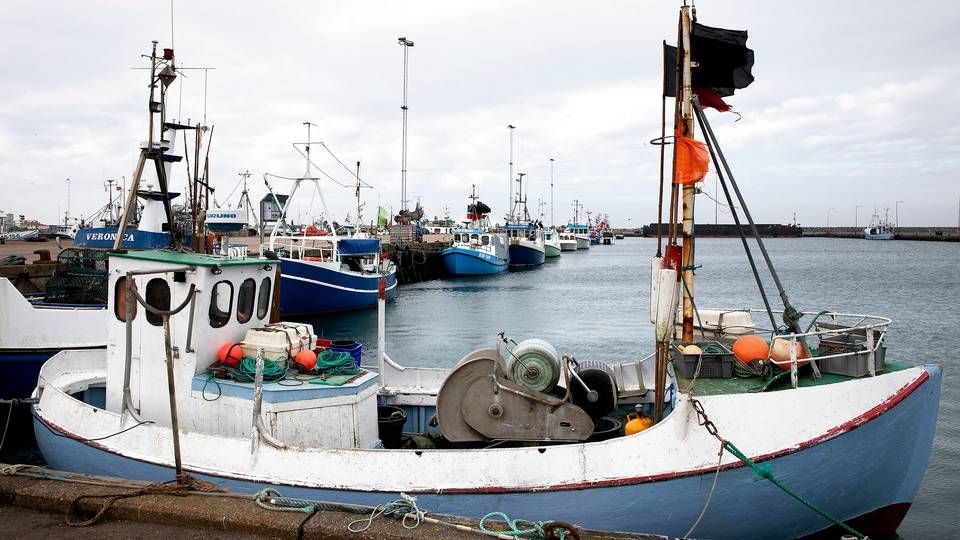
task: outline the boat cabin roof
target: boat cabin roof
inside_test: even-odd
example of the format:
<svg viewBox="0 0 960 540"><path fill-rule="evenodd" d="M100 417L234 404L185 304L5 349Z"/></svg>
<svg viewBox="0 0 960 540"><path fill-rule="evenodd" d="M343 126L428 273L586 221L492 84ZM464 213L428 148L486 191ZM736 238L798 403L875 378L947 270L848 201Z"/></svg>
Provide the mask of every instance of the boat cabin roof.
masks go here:
<svg viewBox="0 0 960 540"><path fill-rule="evenodd" d="M256 265L261 265L267 262L274 262L259 258L227 258L189 252L150 250L152 251L120 251L111 253L111 257L168 263L189 266L214 267Z"/></svg>

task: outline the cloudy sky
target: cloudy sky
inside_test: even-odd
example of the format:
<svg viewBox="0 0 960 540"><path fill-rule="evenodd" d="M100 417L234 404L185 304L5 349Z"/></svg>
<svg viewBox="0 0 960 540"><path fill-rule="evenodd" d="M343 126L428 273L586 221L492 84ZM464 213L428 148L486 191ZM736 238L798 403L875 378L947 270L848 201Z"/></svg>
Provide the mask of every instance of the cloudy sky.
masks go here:
<svg viewBox="0 0 960 540"><path fill-rule="evenodd" d="M225 200L247 168L255 201L265 193L262 174L301 175L305 166L289 143L305 139L304 120L316 123L313 134L346 163L362 162L362 177L376 188L364 191L368 220L377 204L400 207L402 53L397 37L410 38L408 192L421 200L429 217L449 212L460 220L471 183L499 217L506 211L510 123L515 125L515 167L527 174L531 207L539 197L549 202L549 158L555 158L555 221L567 221L575 198L595 213L608 213L616 227L655 222L658 152L648 141L660 133L660 41L674 39L678 3L662 1L355 1L178 2L174 6L174 35L178 66L208 66L207 123L215 126L210 172L220 203L236 205L238 194ZM757 221L822 225L853 225L858 204L860 225L888 206L893 220L898 200L900 225L956 225L958 220L960 132L955 111L960 80L958 7L942 2L765 2L705 0L697 5L701 24L750 30L749 44L756 52L755 83L728 100L744 116L708 113ZM170 9L167 1L48 2L4 0L0 7L0 209L53 222L66 210L69 177L72 215L89 215L106 202L105 179L131 177L140 141L146 139L146 84L140 54L149 52L151 39L170 46ZM204 73L190 70L174 84L171 115L194 122L203 118ZM324 191L333 214L340 219L352 208L352 191L327 182ZM350 176L323 151L315 159L326 172L346 183ZM713 222L716 208L708 197L697 198L697 221ZM185 185L183 169L177 169L173 186ZM703 190L713 196L715 179L709 176ZM719 222L731 220L720 208ZM301 211L310 212L308 196Z"/></svg>

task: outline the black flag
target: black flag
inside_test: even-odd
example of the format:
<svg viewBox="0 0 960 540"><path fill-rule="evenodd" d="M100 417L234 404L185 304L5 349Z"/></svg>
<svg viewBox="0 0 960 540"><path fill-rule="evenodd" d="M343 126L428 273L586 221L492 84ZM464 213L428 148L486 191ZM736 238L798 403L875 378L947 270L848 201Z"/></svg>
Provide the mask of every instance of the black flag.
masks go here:
<svg viewBox="0 0 960 540"><path fill-rule="evenodd" d="M754 51L746 47L747 31L731 30L711 27L694 23L691 39L692 61L698 64L692 71L693 75L692 87L711 89L719 96L723 97L733 95L735 90L744 88L753 82L752 69L754 62ZM664 95L668 97L676 97L676 82L677 48L664 44Z"/></svg>

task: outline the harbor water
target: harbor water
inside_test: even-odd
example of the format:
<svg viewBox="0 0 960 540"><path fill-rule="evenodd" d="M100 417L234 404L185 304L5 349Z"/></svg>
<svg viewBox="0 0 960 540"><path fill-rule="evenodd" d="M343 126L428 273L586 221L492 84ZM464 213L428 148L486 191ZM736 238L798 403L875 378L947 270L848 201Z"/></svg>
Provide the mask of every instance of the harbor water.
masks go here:
<svg viewBox="0 0 960 540"><path fill-rule="evenodd" d="M647 355L653 349L653 333L649 318L649 259L656 251L656 239L628 238L612 246L593 246L589 251L567 252L536 269L482 277L433 280L402 287L395 302L387 306L387 352L398 364L449 368L472 349L495 346L499 332L516 341L537 337L553 343L560 352L584 360L623 362ZM956 307L960 299L960 244L951 243L855 240L823 238L793 238L764 240L793 305L805 311L833 310L841 312L883 315L894 320L887 338L888 358L918 363L935 362L944 367L941 408L931 461L919 494L898 533L901 538L954 537L960 530L960 520L954 510L960 502L960 363L956 349ZM703 238L697 242L696 300L699 307L747 308L763 306L739 239ZM363 345L364 363L376 362L376 311L372 310L308 320L326 337L358 339ZM779 297L768 274L762 270L772 307L780 307ZM769 321L755 314L757 325L769 326Z"/></svg>

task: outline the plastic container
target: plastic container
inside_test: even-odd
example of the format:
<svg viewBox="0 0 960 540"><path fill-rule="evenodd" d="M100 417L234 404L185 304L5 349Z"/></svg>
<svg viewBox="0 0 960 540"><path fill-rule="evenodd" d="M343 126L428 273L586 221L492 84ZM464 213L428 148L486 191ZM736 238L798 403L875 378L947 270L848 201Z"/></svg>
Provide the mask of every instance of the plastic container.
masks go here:
<svg viewBox="0 0 960 540"><path fill-rule="evenodd" d="M618 419L610 417L602 417L594 421L594 432L587 440L587 442L596 442L611 439L623 435L623 423Z"/></svg>
<svg viewBox="0 0 960 540"><path fill-rule="evenodd" d="M312 325L295 323L274 323L261 328L249 329L241 343L244 357L256 358L257 348L262 348L264 352L264 360L277 361L288 357L292 359L302 350L310 349L316 338L313 334Z"/></svg>
<svg viewBox="0 0 960 540"><path fill-rule="evenodd" d="M734 354L727 348L716 341L702 341L700 342L675 342L671 350L671 357L678 375L684 378L692 379L696 373L698 362L700 363L699 378L733 378L733 372ZM684 347L691 344L696 345L702 350L707 347L713 348L718 347L723 353L684 354L680 351L680 347Z"/></svg>
<svg viewBox="0 0 960 540"><path fill-rule="evenodd" d="M401 438L403 427L406 421L406 414L401 408L393 406L378 406L378 434L384 447L388 449L396 449L401 447Z"/></svg>
<svg viewBox="0 0 960 540"><path fill-rule="evenodd" d="M856 353L851 355L822 359L817 361L820 371L826 373L837 374L852 377L861 377L869 374L869 352L867 348L865 335L853 334L843 334L821 338L818 352L820 356L826 356L845 353ZM885 354L886 348L881 345L876 351L874 361L874 367L877 374L885 369ZM879 337L875 335L875 344Z"/></svg>
<svg viewBox="0 0 960 540"><path fill-rule="evenodd" d="M362 344L358 342L350 340L333 340L328 349L334 352L346 352L350 354L358 367L361 365L362 349Z"/></svg>

